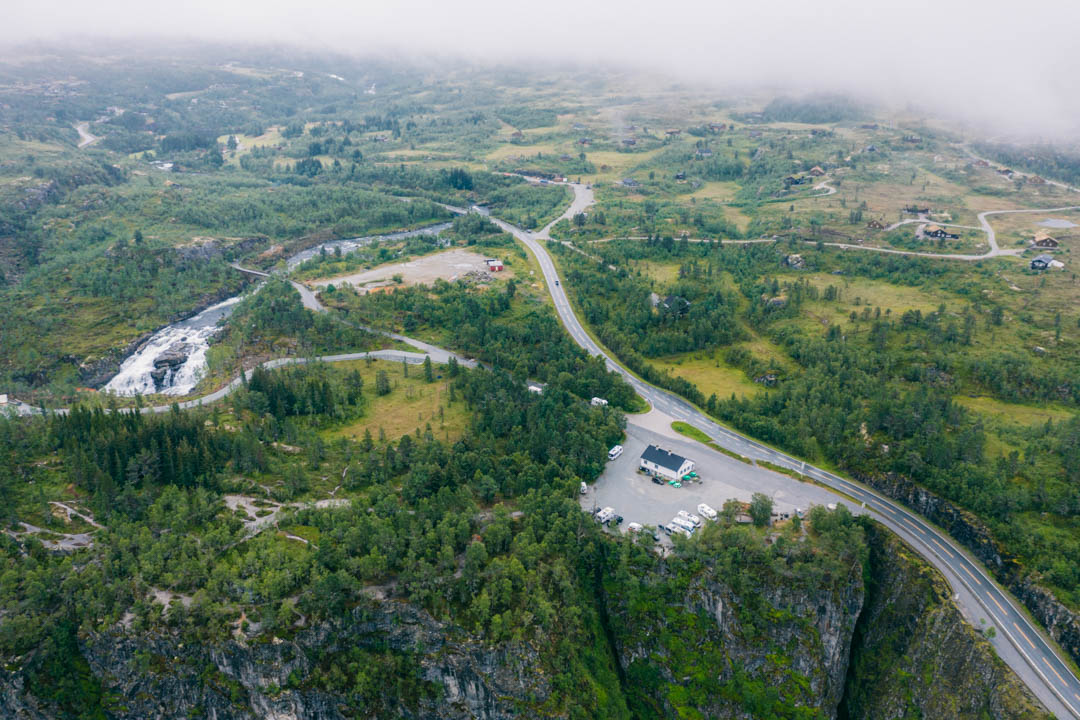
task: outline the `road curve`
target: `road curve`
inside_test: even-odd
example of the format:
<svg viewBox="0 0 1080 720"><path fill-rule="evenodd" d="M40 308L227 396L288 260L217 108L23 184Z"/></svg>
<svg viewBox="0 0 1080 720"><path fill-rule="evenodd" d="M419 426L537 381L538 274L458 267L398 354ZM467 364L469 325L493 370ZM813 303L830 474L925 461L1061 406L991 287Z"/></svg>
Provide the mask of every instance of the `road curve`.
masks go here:
<svg viewBox="0 0 1080 720"><path fill-rule="evenodd" d="M591 187L573 183L574 200L564 213L535 234L492 217L493 222L527 246L537 258L558 315L572 338L591 355L603 357L607 368L620 374L648 403L671 419L685 421L706 433L726 449L750 459L765 461L790 470L857 501L856 511L870 515L902 537L944 575L956 592L954 599L971 622L978 614L990 618L998 633L992 641L1000 656L1054 714L1080 718L1080 682L1039 628L1029 620L1016 601L949 536L903 506L862 485L806 463L724 427L679 396L646 383L615 361L584 329L573 310L548 251L539 240L550 240L549 230L558 221L584 211L593 201ZM465 366L476 367L476 362L432 345L400 335L383 333L421 349L422 353L382 350L305 358L280 358L261 363L267 369L314 361L331 362L375 358L419 364L429 355L433 362L446 363L452 357ZM222 399L242 385L240 376L224 387L203 397L175 404L182 409L196 407ZM140 408L141 413L161 413L170 411L174 404ZM989 211L979 216L982 223L989 214L1011 212L1050 212L1069 208L1049 210ZM261 277L267 274L235 266L237 270ZM24 404L18 409L26 415L37 411ZM253 370L244 372L249 379Z"/></svg>
<svg viewBox="0 0 1080 720"><path fill-rule="evenodd" d="M80 149L87 147L97 142L100 138L91 134L88 129L89 127L89 122L82 122L74 126L79 135L80 139L77 146Z"/></svg>
<svg viewBox="0 0 1080 720"><path fill-rule="evenodd" d="M755 460L762 460L796 472L855 500L866 512L904 538L935 567L942 571L957 593L955 598L969 619L985 614L994 624L998 634L992 641L999 654L1050 710L1061 716L1080 717L1080 682L1039 628L1030 620L1010 594L1000 588L989 574L944 532L932 526L918 514L862 485L806 463L722 426L681 397L644 382L613 359L585 330L576 316L563 287L553 260L540 240L548 240L551 226L559 220L580 212L591 203L591 189L579 184L572 184L576 199L563 215L535 234L493 218L502 229L514 235L533 252L539 263L559 317L573 339L591 355L603 357L608 368L620 374L652 406L675 420L682 420L705 432L726 449ZM972 601L978 605L966 607L962 604L965 599Z"/></svg>

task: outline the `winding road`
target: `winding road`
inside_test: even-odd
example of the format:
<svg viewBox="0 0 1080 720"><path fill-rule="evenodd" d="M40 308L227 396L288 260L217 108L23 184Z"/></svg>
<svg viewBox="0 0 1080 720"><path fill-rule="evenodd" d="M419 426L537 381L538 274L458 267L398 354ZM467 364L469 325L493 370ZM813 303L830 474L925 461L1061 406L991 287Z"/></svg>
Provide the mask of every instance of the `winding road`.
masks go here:
<svg viewBox="0 0 1080 720"><path fill-rule="evenodd" d="M764 461L797 472L809 480L840 492L860 505L853 510L869 514L903 538L944 575L955 593L954 600L973 626L984 617L997 629L991 641L999 655L1055 715L1080 718L1080 682L1041 629L1030 620L1017 601L996 583L989 573L946 533L927 522L920 515L862 485L806 463L724 427L681 397L645 382L618 363L582 327L567 296L554 263L542 242L550 239L549 232L554 223L582 211L594 202L591 188L574 183L575 200L564 214L535 234L500 220L493 220L504 230L511 233L531 250L539 262L558 315L573 339L590 354L604 358L607 368L622 375L651 406L669 419L683 421L705 432L722 447L750 459ZM1008 211L991 211L979 216L984 224L986 215Z"/></svg>
<svg viewBox="0 0 1080 720"><path fill-rule="evenodd" d="M838 501L852 500L857 504L852 511L873 517L899 535L943 574L955 592L954 600L969 622L977 627L984 618L997 630L991 641L999 655L1046 706L1058 716L1080 717L1080 682L1039 627L1030 619L1011 595L1001 588L984 568L946 534L914 512L860 484L811 465L724 427L681 397L645 382L621 365L588 334L577 317L561 283L558 271L544 244L554 223L582 212L595 202L589 186L568 183L574 192L574 200L564 213L535 234L493 217L492 221L523 243L537 259L560 320L576 343L592 355L602 357L609 369L620 374L652 407L649 422L683 421L703 431L724 448L746 458L785 468L840 494ZM476 367L475 361L406 336L384 333L423 352L383 350L308 358L282 358L261 363L267 369L313 361L336 362L370 357L419 364L429 355L433 362L446 363L452 357L465 366ZM243 383L239 377L214 393L177 404L181 408L197 407L224 398ZM979 216L993 249L998 249L986 216L999 213L1061 211L1073 207L1048 210L987 211ZM325 310L311 292L300 285L301 296L311 295L304 305L316 311ZM141 408L141 412L168 412L171 405ZM629 416L628 422L646 427L644 417ZM267 274L235 266L239 270L262 277ZM716 452L701 445L701 456ZM24 405L19 409L27 414L37 411ZM894 250L897 254L916 255L921 254ZM930 257L969 258L952 255Z"/></svg>
<svg viewBox="0 0 1080 720"><path fill-rule="evenodd" d="M74 126L79 135L80 139L77 147L81 149L89 146L97 142L100 138L91 134L88 129L89 127L89 122L82 122Z"/></svg>

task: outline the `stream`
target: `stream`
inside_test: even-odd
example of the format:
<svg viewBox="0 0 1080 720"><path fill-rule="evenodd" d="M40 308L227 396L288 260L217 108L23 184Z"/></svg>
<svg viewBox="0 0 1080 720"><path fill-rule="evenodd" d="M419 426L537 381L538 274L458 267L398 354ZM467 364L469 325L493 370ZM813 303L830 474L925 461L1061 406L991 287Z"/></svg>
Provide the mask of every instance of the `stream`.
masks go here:
<svg viewBox="0 0 1080 720"><path fill-rule="evenodd" d="M206 367L206 356L212 339L221 329L243 295L237 295L205 309L191 318L168 326L158 331L123 361L118 372L101 390L121 396L160 394L172 396L182 396L192 392L202 377ZM398 240L419 236L435 236L452 226L448 221L408 231L332 241L298 252L287 259L286 264L290 270L323 251L333 252L339 249L343 255L377 242Z"/></svg>

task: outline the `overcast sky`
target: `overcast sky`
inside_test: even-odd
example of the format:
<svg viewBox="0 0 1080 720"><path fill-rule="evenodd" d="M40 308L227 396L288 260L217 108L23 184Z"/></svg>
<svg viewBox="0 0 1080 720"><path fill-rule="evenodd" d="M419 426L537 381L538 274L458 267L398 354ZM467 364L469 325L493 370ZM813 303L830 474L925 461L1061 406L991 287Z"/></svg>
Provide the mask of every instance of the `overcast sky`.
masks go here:
<svg viewBox="0 0 1080 720"><path fill-rule="evenodd" d="M7 47L31 40L100 35L281 42L362 54L390 50L415 50L496 62L534 62L553 57L585 63L600 61L658 71L673 78L722 85L784 85L796 90L855 90L892 103L935 107L1002 129L1080 141L1080 55L1074 48L1080 21L1080 3L1075 0L731 0L536 0L527 3L508 0L180 0L164 3L142 0L8 0L3 7L0 39Z"/></svg>

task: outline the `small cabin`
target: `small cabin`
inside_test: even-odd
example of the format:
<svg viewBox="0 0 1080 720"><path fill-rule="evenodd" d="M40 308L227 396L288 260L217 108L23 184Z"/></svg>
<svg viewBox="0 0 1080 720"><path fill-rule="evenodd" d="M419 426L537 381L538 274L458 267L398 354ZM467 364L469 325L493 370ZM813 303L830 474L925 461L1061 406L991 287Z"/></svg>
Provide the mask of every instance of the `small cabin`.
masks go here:
<svg viewBox="0 0 1080 720"><path fill-rule="evenodd" d="M875 219L871 219L867 224L867 228L873 230L885 230L885 225L880 221Z"/></svg>
<svg viewBox="0 0 1080 720"><path fill-rule="evenodd" d="M930 224L925 227L923 232L924 236L941 239L958 239L960 234L951 233L938 225L934 224Z"/></svg>
<svg viewBox="0 0 1080 720"><path fill-rule="evenodd" d="M820 177L825 175L825 171L819 166L813 166L809 171L810 176Z"/></svg>
<svg viewBox="0 0 1080 720"><path fill-rule="evenodd" d="M1033 242L1033 246L1041 248L1058 248L1060 244L1057 239L1044 232L1040 232L1035 235Z"/></svg>
<svg viewBox="0 0 1080 720"><path fill-rule="evenodd" d="M1034 270L1045 270L1051 267L1051 266L1054 261L1052 256L1048 254L1041 254L1031 260L1030 267Z"/></svg>
<svg viewBox="0 0 1080 720"><path fill-rule="evenodd" d="M504 270L504 265L502 261L497 259L487 259L486 262L489 271L494 272L498 272Z"/></svg>

